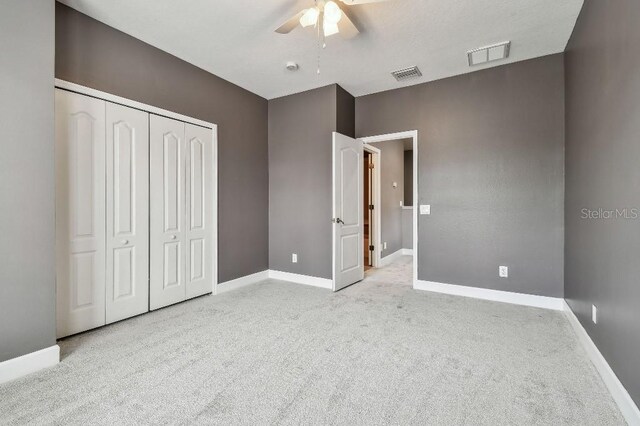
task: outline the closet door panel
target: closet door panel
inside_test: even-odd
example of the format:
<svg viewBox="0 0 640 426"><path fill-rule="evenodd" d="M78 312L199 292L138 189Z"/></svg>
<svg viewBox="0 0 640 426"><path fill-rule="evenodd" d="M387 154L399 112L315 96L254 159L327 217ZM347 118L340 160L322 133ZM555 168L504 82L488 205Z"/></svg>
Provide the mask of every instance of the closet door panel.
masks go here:
<svg viewBox="0 0 640 426"><path fill-rule="evenodd" d="M186 240L184 204L185 206L185 146L184 123L155 115L150 115L150 260L150 308L155 309L185 300L186 296L185 249Z"/></svg>
<svg viewBox="0 0 640 426"><path fill-rule="evenodd" d="M105 101L57 89L55 99L56 206L56 232L57 336L62 337L100 326L105 324L105 246Z"/></svg>
<svg viewBox="0 0 640 426"><path fill-rule="evenodd" d="M214 179L212 130L189 124L185 124L186 150L186 209L185 213L186 221L186 260L187 298L195 297L212 292L213 284L213 211Z"/></svg>
<svg viewBox="0 0 640 426"><path fill-rule="evenodd" d="M149 113L111 103L106 103L106 125L107 223L106 292L106 322L110 323L143 313L148 311L149 285Z"/></svg>

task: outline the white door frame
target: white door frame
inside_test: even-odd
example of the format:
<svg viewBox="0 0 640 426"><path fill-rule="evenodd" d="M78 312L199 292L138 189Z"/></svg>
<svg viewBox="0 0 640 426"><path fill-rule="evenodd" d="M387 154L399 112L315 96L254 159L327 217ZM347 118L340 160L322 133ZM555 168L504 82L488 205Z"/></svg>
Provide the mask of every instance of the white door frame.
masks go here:
<svg viewBox="0 0 640 426"><path fill-rule="evenodd" d="M370 184L373 188L371 202L374 206L372 217L372 223L368 225L373 227L372 237L370 244L374 246L372 265L373 269L379 267L381 255L380 245L381 237L381 191L380 184L381 158L381 153L380 149L376 148L369 144L365 143L363 144L364 150L368 152L372 155L372 162L374 166Z"/></svg>
<svg viewBox="0 0 640 426"><path fill-rule="evenodd" d="M370 144L394 140L406 139L411 138L413 141L413 230L413 285L414 289L418 278L418 210L419 206L418 193L418 130L406 131L379 135L357 138L363 141L365 145ZM379 260L380 254L380 250L379 243L376 247L374 258ZM380 209L374 209L377 215L380 214ZM379 216L377 216L378 223L380 223ZM378 184L377 191L381 190Z"/></svg>
<svg viewBox="0 0 640 426"><path fill-rule="evenodd" d="M218 138L217 125L213 123L194 118L129 99L56 78L55 81L55 87L95 98L122 105L154 114L211 129L213 146L212 148L213 164L215 171L212 176L213 194L212 206L213 234L213 247L212 260L213 272L212 294L217 294L218 275Z"/></svg>

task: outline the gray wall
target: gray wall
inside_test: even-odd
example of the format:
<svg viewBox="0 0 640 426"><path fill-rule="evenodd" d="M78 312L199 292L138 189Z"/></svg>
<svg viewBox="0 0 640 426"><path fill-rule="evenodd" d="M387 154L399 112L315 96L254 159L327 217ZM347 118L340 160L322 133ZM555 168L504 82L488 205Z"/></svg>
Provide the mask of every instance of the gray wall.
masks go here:
<svg viewBox="0 0 640 426"><path fill-rule="evenodd" d="M402 209L402 247L405 249L413 249L413 209L409 208L410 209L404 208L406 209Z"/></svg>
<svg viewBox="0 0 640 426"><path fill-rule="evenodd" d="M419 216L419 279L454 284L557 297L563 297L563 238L564 100L563 56L559 54L480 71L420 85L356 98L356 133L358 137L415 129L419 130L419 199L413 203L432 204L431 216ZM498 265L510 266L510 278L498 278Z"/></svg>
<svg viewBox="0 0 640 426"><path fill-rule="evenodd" d="M381 209L381 243L387 242L387 248L381 250L381 257L387 256L403 248L402 210L400 203L404 198L404 142L400 140L393 140L373 144L374 147L380 149L381 153L380 188L381 199L379 208ZM397 182L397 188L393 188L393 182Z"/></svg>
<svg viewBox="0 0 640 426"><path fill-rule="evenodd" d="M219 283L267 269L268 265L268 220L267 101L262 98L130 36L114 29L57 2L56 7L56 58L55 73L58 78L218 124L219 180Z"/></svg>
<svg viewBox="0 0 640 426"><path fill-rule="evenodd" d="M404 151L404 206L413 206L413 151L409 150L410 151Z"/></svg>
<svg viewBox="0 0 640 426"><path fill-rule="evenodd" d="M336 131L350 137L355 137L355 98L340 86L335 84L336 90Z"/></svg>
<svg viewBox="0 0 640 426"><path fill-rule="evenodd" d="M54 2L45 0L31 1L1 1L0 23L0 111L2 135L2 152L0 162L0 362L51 346L55 344L54 189L54 154L53 150L54 128L53 90L54 62Z"/></svg>
<svg viewBox="0 0 640 426"><path fill-rule="evenodd" d="M269 261L270 269L332 279L332 134L337 128L337 85L332 85L321 88L269 101L269 198L270 202L269 217ZM291 263L291 253L298 253L298 264Z"/></svg>
<svg viewBox="0 0 640 426"><path fill-rule="evenodd" d="M638 363L640 351L640 220L618 218L608 219L582 219L583 210L640 208L640 62L640 3L636 0L604 1L586 0L568 47L565 58L566 82L566 197L565 212L566 234L565 269L565 291L568 303L634 400L640 406L640 369ZM598 325L591 323L591 304L598 307Z"/></svg>

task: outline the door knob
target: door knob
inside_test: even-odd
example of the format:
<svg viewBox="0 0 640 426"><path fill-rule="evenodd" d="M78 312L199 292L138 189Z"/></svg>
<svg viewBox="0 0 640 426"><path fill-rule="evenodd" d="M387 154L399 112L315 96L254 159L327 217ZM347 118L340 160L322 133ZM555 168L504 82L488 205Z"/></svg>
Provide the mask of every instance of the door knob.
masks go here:
<svg viewBox="0 0 640 426"><path fill-rule="evenodd" d="M344 223L341 218L336 218L331 221L334 223L340 224L344 225Z"/></svg>
<svg viewBox="0 0 640 426"><path fill-rule="evenodd" d="M124 246L125 245L129 243L129 241L125 239L126 240L122 240L121 242Z"/></svg>
<svg viewBox="0 0 640 426"><path fill-rule="evenodd" d="M174 240L178 237L176 235L172 235L169 237L173 240Z"/></svg>

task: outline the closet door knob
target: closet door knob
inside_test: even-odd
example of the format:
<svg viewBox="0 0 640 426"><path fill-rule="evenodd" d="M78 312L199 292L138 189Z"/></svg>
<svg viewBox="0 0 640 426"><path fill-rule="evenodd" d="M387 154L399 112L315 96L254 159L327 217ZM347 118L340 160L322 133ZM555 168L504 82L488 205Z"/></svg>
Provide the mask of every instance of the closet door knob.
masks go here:
<svg viewBox="0 0 640 426"><path fill-rule="evenodd" d="M125 245L129 243L129 241L125 239L126 240L122 240L121 242L124 246Z"/></svg>
<svg viewBox="0 0 640 426"><path fill-rule="evenodd" d="M171 234L170 239L174 240L178 237L176 235L172 235Z"/></svg>

